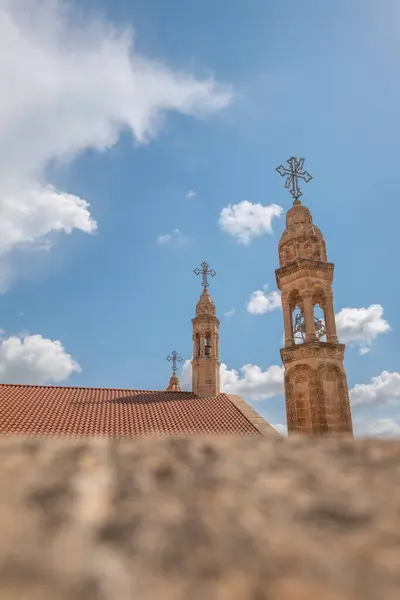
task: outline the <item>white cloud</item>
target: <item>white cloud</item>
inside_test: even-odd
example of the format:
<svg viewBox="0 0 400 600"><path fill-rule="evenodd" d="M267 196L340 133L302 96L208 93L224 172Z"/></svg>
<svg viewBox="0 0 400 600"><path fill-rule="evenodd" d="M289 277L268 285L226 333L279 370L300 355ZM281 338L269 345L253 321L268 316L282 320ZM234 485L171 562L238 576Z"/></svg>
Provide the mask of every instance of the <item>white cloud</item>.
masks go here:
<svg viewBox="0 0 400 600"><path fill-rule="evenodd" d="M275 365L271 366L264 371L259 366L249 364L245 365L240 369L242 376L235 369L229 370L226 365L222 363L220 367L220 374L221 392L228 394L237 394L251 400L263 400L283 394L283 367ZM181 385L182 389L191 389L191 375L192 371L191 360L186 360L182 368L181 379Z"/></svg>
<svg viewBox="0 0 400 600"><path fill-rule="evenodd" d="M193 199L197 197L197 193L195 191L191 190L186 194L186 198L190 200L191 199Z"/></svg>
<svg viewBox="0 0 400 600"><path fill-rule="evenodd" d="M362 355L364 355L370 352L371 350L371 348L366 346L361 346L359 350L359 354Z"/></svg>
<svg viewBox="0 0 400 600"><path fill-rule="evenodd" d="M388 332L391 328L389 324L383 317L383 307L378 304L373 304L366 308L344 308L335 315L338 333L341 342L358 345L360 354L364 354L370 351L373 341L377 335Z"/></svg>
<svg viewBox="0 0 400 600"><path fill-rule="evenodd" d="M66 380L72 373L81 371L79 364L66 352L60 341L47 339L39 335L25 335L5 337L3 334L0 339L0 383L43 384L49 382L61 382Z"/></svg>
<svg viewBox="0 0 400 600"><path fill-rule="evenodd" d="M252 314L258 315L267 313L277 309L281 308L281 302L280 293L274 290L270 292L267 291L269 285L264 285L262 290L254 291L251 295L247 304L247 311Z"/></svg>
<svg viewBox="0 0 400 600"><path fill-rule="evenodd" d="M240 368L242 378L235 369L229 370L225 364L221 364L221 388L224 393L238 394L249 399L256 400L263 400L283 393L283 367L275 365L271 366L264 371L257 365L247 364Z"/></svg>
<svg viewBox="0 0 400 600"><path fill-rule="evenodd" d="M375 422L368 426L366 433L371 436L376 437L388 438L393 437L400 437L400 424L393 419L389 418L383 418L381 419L377 419Z"/></svg>
<svg viewBox="0 0 400 600"><path fill-rule="evenodd" d="M162 245L168 243L171 239L171 235L169 234L164 234L166 235L162 235L158 236L157 241L157 243Z"/></svg>
<svg viewBox="0 0 400 600"><path fill-rule="evenodd" d="M283 435L287 435L288 431L287 429L287 425L281 424L272 424L274 425L270 425L280 434Z"/></svg>
<svg viewBox="0 0 400 600"><path fill-rule="evenodd" d="M222 209L219 218L219 224L221 229L235 237L240 244L248 245L256 237L265 234L272 234L272 218L281 216L283 212L283 208L275 204L264 206L258 203L254 204L246 200L237 204L229 205Z"/></svg>
<svg viewBox="0 0 400 600"><path fill-rule="evenodd" d="M2 83L0 102L0 271L0 280L5 288L11 277L7 254L16 249L20 252L40 243L46 247L45 239L52 232L70 233L75 230L91 233L97 228L84 199L51 186L47 175L49 166L70 162L87 149L106 150L115 144L123 130L129 130L137 143L145 143L159 133L164 115L171 110L190 116L209 115L228 106L232 95L231 89L220 85L211 77L200 81L190 73L177 72L163 64L139 55L133 45L133 36L130 28L119 28L97 17L90 20L74 10L72 5L61 0L0 0L0 79Z"/></svg>
<svg viewBox="0 0 400 600"><path fill-rule="evenodd" d="M180 376L180 381L181 389L184 390L190 391L192 386L192 369L191 360L186 360L183 364Z"/></svg>
<svg viewBox="0 0 400 600"><path fill-rule="evenodd" d="M234 315L235 313L235 309L233 309L226 311L224 314L224 316L228 318Z"/></svg>
<svg viewBox="0 0 400 600"><path fill-rule="evenodd" d="M158 236L157 241L158 244L163 245L174 242L181 244L186 243L188 240L181 232L179 229L174 229L172 233L170 234L166 234Z"/></svg>
<svg viewBox="0 0 400 600"><path fill-rule="evenodd" d="M53 231L61 231L69 235L75 228L91 234L96 228L96 224L90 216L88 204L82 199L72 195L58 192L50 185L41 188L29 189L8 190L3 187L0 191L0 258L16 247L21 247L39 240L44 248L48 249L48 240L42 238Z"/></svg>
<svg viewBox="0 0 400 600"><path fill-rule="evenodd" d="M349 392L351 402L353 406L360 405L367 405L374 406L386 404L396 404L400 402L400 373L383 371L380 375L371 378L371 383L367 384L356 384Z"/></svg>

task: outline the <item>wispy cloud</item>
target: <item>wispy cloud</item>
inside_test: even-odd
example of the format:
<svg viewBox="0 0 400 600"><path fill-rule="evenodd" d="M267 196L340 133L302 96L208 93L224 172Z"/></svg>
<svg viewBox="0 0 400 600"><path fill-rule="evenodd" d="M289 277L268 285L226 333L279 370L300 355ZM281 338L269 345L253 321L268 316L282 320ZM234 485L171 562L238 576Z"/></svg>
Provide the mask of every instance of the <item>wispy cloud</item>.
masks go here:
<svg viewBox="0 0 400 600"><path fill-rule="evenodd" d="M234 308L230 310L229 310L224 313L224 316L228 318L234 315L235 314L235 310Z"/></svg>
<svg viewBox="0 0 400 600"><path fill-rule="evenodd" d="M212 77L201 81L190 73L181 73L139 54L135 49L131 27L120 28L95 14L92 20L88 11L85 17L73 8L74 4L63 0L0 0L0 54L8 59L0 61L0 78L2 82L0 128L0 291L4 291L16 276L15 252L25 253L51 235L67 234L78 231L88 234L93 233L97 226L86 199L58 189L47 178L47 166L54 161L70 162L87 149L104 151L116 144L123 130L129 131L137 143L147 143L159 133L165 115L172 110L194 117L212 115L231 104L231 87L218 84Z"/></svg>
<svg viewBox="0 0 400 600"><path fill-rule="evenodd" d="M187 242L189 238L185 237L182 233L177 227L176 229L174 229L172 233L162 234L164 235L159 235L157 239L157 243L161 245L164 245L172 243L183 244Z"/></svg>
<svg viewBox="0 0 400 600"><path fill-rule="evenodd" d="M389 438L393 437L400 438L400 423L391 418L381 418L370 424L367 428L365 434L372 437Z"/></svg>
<svg viewBox="0 0 400 600"><path fill-rule="evenodd" d="M186 198L190 200L193 199L195 199L197 197L197 193L193 190L188 190L190 191L186 194Z"/></svg>

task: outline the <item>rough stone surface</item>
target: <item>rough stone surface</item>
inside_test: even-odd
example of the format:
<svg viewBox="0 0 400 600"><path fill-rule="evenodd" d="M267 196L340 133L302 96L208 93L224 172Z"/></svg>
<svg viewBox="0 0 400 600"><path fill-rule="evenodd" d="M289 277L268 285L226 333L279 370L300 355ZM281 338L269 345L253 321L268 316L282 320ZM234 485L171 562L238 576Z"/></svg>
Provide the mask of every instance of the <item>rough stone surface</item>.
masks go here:
<svg viewBox="0 0 400 600"><path fill-rule="evenodd" d="M0 445L0 600L206 600L398 600L400 587L400 443L358 440L297 437L290 439L272 438L150 438L122 441L100 440L48 440L1 439Z"/></svg>

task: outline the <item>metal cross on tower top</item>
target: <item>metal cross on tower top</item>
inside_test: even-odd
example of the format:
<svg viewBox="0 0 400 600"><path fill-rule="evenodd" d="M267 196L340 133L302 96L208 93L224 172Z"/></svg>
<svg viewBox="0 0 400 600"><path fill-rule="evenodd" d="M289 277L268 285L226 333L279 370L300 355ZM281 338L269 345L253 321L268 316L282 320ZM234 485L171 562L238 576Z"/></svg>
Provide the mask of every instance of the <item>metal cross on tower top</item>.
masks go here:
<svg viewBox="0 0 400 600"><path fill-rule="evenodd" d="M207 280L207 275L213 277L217 274L216 273L213 269L209 270L208 269L209 265L205 262L201 262L201 269L197 268L192 271L197 275L202 274L202 278L203 280L201 284L205 289L209 286L209 284Z"/></svg>
<svg viewBox="0 0 400 600"><path fill-rule="evenodd" d="M276 170L282 177L286 176L287 177L285 185L285 188L289 190L294 200L298 200L302 194L300 190L298 179L301 178L307 183L314 178L306 171L302 171L305 159L303 158L298 159L298 161L296 157L292 157L286 161L289 165L289 168L285 168L282 164Z"/></svg>
<svg viewBox="0 0 400 600"><path fill-rule="evenodd" d="M171 354L171 355L166 358L168 361L172 361L173 363L172 370L174 375L176 373L177 367L177 360L180 364L183 360L183 358L182 357L178 355L178 353L174 350Z"/></svg>

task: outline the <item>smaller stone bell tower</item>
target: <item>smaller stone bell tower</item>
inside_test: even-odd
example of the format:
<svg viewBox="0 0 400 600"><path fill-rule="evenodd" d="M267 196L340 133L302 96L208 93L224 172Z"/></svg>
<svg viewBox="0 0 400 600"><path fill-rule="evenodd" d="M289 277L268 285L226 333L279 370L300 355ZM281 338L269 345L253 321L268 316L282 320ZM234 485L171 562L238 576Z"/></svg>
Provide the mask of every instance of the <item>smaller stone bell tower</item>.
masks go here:
<svg viewBox="0 0 400 600"><path fill-rule="evenodd" d="M339 343L335 320L332 288L334 265L328 262L325 243L322 233L313 223L310 211L299 199L302 194L299 189L298 177L308 182L313 177L306 171L302 171L304 159L288 159L289 169L280 166L277 170L281 175L287 177L286 186L294 198L293 206L287 211L286 226L279 243L279 256L280 268L276 270L277 285L281 293L285 338L285 346L280 352L285 371L285 394L288 431L312 434L337 433L352 434L352 424L346 373L343 365L345 345ZM316 318L314 311L317 304L323 313L325 322ZM297 308L298 313L294 324L293 315Z"/></svg>
<svg viewBox="0 0 400 600"><path fill-rule="evenodd" d="M168 387L167 385L166 391L177 392L181 391L179 379L176 373L177 369L177 362L181 363L183 361L182 357L178 355L178 353L174 350L167 358L167 360L172 362L172 374L169 380Z"/></svg>
<svg viewBox="0 0 400 600"><path fill-rule="evenodd" d="M199 396L209 397L218 395L220 392L220 380L219 343L219 321L216 315L216 310L215 305L207 289L208 285L207 276L211 274L212 278L216 274L214 270L208 270L209 265L205 262L203 262L200 269L194 269L195 274L202 274L202 285L204 289L196 306L196 317L192 319L193 329L193 348L192 371L192 392Z"/></svg>

